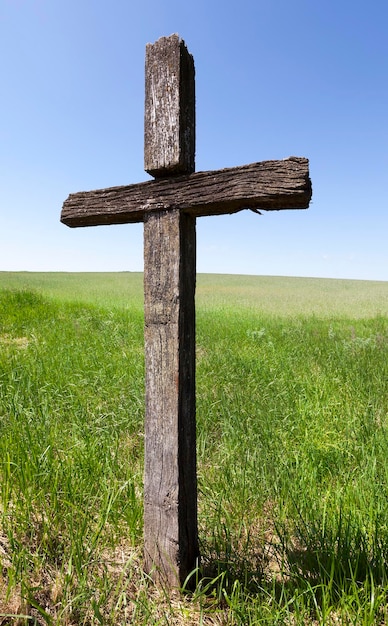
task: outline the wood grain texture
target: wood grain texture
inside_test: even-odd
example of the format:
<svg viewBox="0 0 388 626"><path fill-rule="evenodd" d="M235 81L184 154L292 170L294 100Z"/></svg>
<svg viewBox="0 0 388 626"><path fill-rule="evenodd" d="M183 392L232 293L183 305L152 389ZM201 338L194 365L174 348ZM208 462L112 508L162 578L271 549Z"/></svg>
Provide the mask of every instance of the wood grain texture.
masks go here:
<svg viewBox="0 0 388 626"><path fill-rule="evenodd" d="M261 210L304 209L308 207L312 193L308 159L301 157L292 157L279 161L266 161L234 168L205 172L199 172L182 176L150 181L128 186L123 186L73 194L64 202L61 215L61 221L71 227L140 222L144 220L144 216L155 211L178 209L188 212L197 217L201 216L232 213L248 208Z"/></svg>
<svg viewBox="0 0 388 626"><path fill-rule="evenodd" d="M146 48L146 63L144 143L144 170L156 177L193 172L195 168L195 74L193 57L189 53L183 41L176 34L169 37L163 37L153 44L148 44Z"/></svg>
<svg viewBox="0 0 388 626"><path fill-rule="evenodd" d="M144 225L144 262L146 394L144 498L144 524L145 568L156 579L173 586L181 585L189 572L195 568L199 553L197 534L196 438L195 411L195 218L176 210L147 214Z"/></svg>

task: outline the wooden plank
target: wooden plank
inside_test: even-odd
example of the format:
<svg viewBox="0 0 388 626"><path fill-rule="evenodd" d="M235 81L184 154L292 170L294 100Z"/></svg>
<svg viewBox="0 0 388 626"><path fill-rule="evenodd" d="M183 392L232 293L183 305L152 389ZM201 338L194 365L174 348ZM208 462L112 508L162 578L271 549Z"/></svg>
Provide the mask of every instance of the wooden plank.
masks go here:
<svg viewBox="0 0 388 626"><path fill-rule="evenodd" d="M199 557L197 522L196 435L195 416L195 292L196 260L195 217L181 212L179 208L167 210L160 206L144 215L144 259L146 395L144 501L144 546L145 568L154 578L170 586L179 586L194 568ZM157 177L192 173L194 169L195 138L194 123L194 63L184 44L176 34L146 47L145 170Z"/></svg>
<svg viewBox="0 0 388 626"><path fill-rule="evenodd" d="M308 159L300 157L292 157L279 161L266 161L238 167L206 172L198 172L183 176L155 180L127 186L123 186L73 194L64 202L61 215L61 222L72 227L141 222L146 214L156 211L178 208L195 216L200 216L233 213L246 208L264 210L303 209L308 208L312 193Z"/></svg>
<svg viewBox="0 0 388 626"><path fill-rule="evenodd" d="M146 392L144 496L144 522L145 568L155 579L173 586L178 586L195 567L199 554L197 531L196 438L195 415L195 248L195 218L177 210L147 214L144 223L144 261Z"/></svg>
<svg viewBox="0 0 388 626"><path fill-rule="evenodd" d="M175 175L194 172L195 162L195 74L193 57L189 53L183 41L176 34L169 37L163 37L153 44L148 44L146 48L146 73L144 155L144 168L147 172L156 177Z"/></svg>

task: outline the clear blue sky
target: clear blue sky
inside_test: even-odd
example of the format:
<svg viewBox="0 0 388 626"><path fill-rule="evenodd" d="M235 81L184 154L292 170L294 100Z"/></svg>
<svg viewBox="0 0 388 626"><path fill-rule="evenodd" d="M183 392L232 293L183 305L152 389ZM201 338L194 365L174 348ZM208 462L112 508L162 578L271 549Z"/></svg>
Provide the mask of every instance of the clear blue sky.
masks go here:
<svg viewBox="0 0 388 626"><path fill-rule="evenodd" d="M1 97L0 102L0 270L75 271L142 271L142 225L132 225L71 229L59 224L61 205L70 192L139 182L148 178L143 169L144 56L146 43L176 32L184 39L195 60L197 103L197 170L215 169L292 155L309 157L314 199L308 211L288 211L259 215L246 211L236 215L198 219L198 272L211 272L388 280L388 213L387 209L388 151L388 0L363 1L357 0L250 0L235 2L220 0L147 0L0 0Z"/></svg>

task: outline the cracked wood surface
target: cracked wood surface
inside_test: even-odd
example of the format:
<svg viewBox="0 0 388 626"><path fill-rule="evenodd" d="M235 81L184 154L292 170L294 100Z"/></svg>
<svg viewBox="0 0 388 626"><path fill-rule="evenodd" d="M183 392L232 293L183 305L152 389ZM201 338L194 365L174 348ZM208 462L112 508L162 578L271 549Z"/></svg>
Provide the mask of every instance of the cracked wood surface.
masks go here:
<svg viewBox="0 0 388 626"><path fill-rule="evenodd" d="M130 185L71 194L64 203L60 221L71 227L143 222L145 214L156 211L178 209L190 213L195 217L211 215L234 213L243 209L274 210L307 208L311 198L311 185L308 159L300 157L292 157L278 161L266 161L238 167L206 172L199 172L177 177L171 177Z"/></svg>

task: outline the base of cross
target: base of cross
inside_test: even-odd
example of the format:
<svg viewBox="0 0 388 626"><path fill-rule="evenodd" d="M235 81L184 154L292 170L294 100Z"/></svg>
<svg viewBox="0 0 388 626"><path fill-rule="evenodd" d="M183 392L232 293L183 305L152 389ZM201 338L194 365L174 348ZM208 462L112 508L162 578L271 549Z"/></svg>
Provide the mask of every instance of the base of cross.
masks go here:
<svg viewBox="0 0 388 626"><path fill-rule="evenodd" d="M63 205L61 221L71 227L144 222L145 361L146 377L144 508L144 539L145 569L156 580L167 586L181 587L200 562L197 523L196 436L195 407L195 296L196 264L195 217L233 213L245 209L262 211L308 208L312 191L307 158L295 157L279 161L266 161L229 169L207 172L194 172L195 132L194 62L183 41L175 34L146 47L145 169L157 179L128 186L71 194Z"/></svg>

